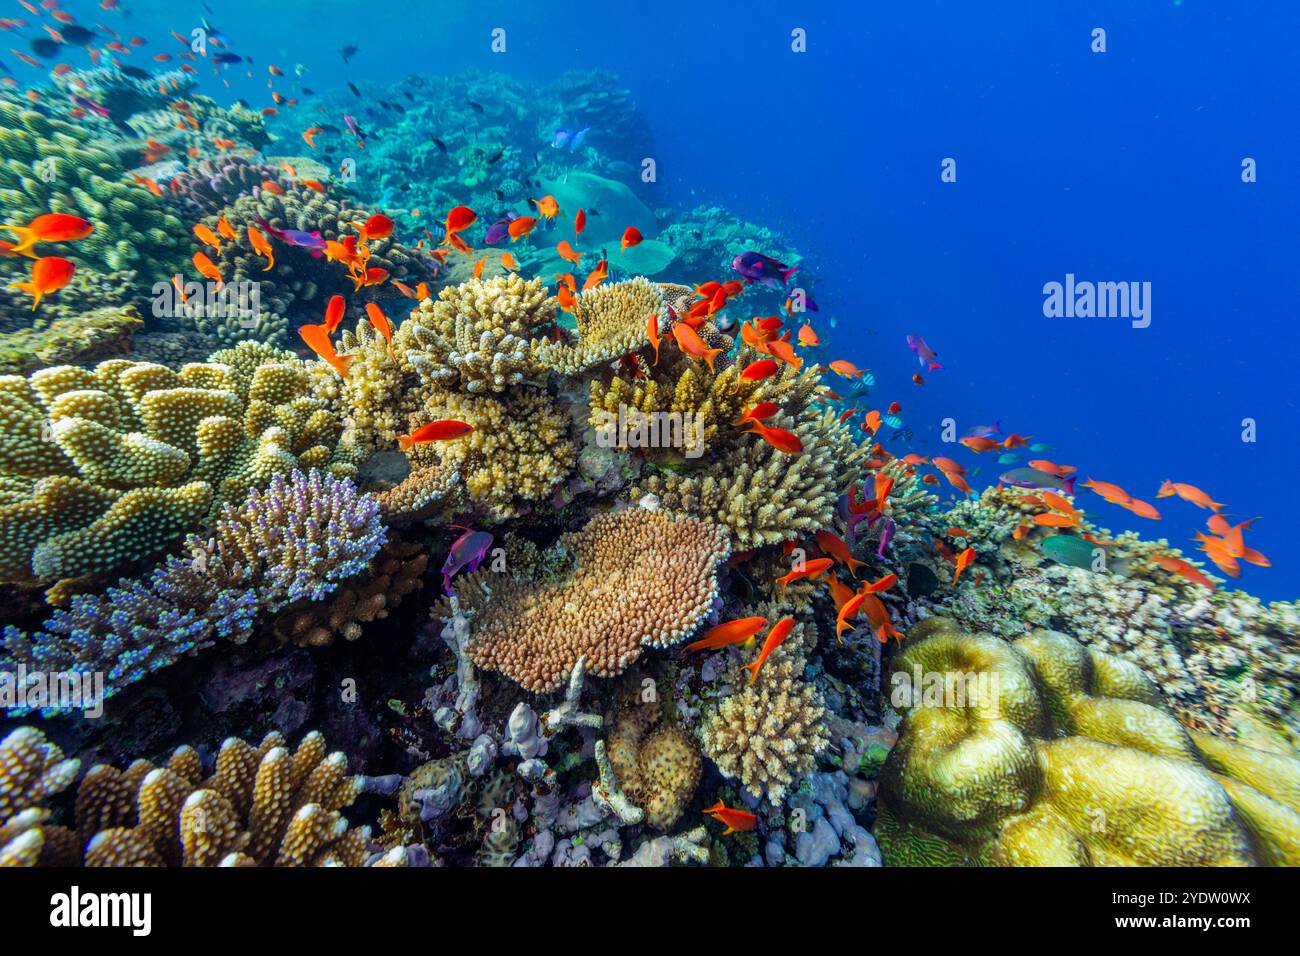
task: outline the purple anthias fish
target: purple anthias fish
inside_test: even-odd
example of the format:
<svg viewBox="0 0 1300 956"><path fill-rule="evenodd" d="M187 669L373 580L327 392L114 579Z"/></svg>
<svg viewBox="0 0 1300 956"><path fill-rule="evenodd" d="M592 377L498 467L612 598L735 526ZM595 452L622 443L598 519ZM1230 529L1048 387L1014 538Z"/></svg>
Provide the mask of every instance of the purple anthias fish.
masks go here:
<svg viewBox="0 0 1300 956"><path fill-rule="evenodd" d="M109 117L110 112L107 108L84 97L75 94L70 97L76 106L90 111L103 118Z"/></svg>
<svg viewBox="0 0 1300 956"><path fill-rule="evenodd" d="M790 267L773 258L751 250L738 255L733 259L732 268L744 277L746 284L760 282L772 288L782 288L792 275L798 270L798 266Z"/></svg>
<svg viewBox="0 0 1300 956"><path fill-rule="evenodd" d="M488 245L495 245L503 241L508 235L508 231L509 223L515 218L512 214L508 214L503 217L492 224L488 229L485 235L484 242Z"/></svg>
<svg viewBox="0 0 1300 956"><path fill-rule="evenodd" d="M289 245L307 249L318 257L320 253L326 246L326 242L318 231L307 232L293 229L279 229L263 219L259 219L258 223L261 228L275 238Z"/></svg>
<svg viewBox="0 0 1300 956"><path fill-rule="evenodd" d="M1001 428L1001 420L997 420L993 425L979 425L972 428L966 432L965 437L989 438L1002 433Z"/></svg>
<svg viewBox="0 0 1300 956"><path fill-rule="evenodd" d="M878 559L883 559L885 551L893 541L896 529L896 524L892 518L885 518L882 526L877 554Z"/></svg>
<svg viewBox="0 0 1300 956"><path fill-rule="evenodd" d="M917 354L920 365L928 371L938 370L944 368L937 360L937 354L927 344L921 336L909 334L906 337L909 348Z"/></svg>
<svg viewBox="0 0 1300 956"><path fill-rule="evenodd" d="M451 579L462 570L471 573L477 570L493 541L493 534L462 528L462 526L452 525L465 531L452 545L442 567L444 593L450 595L454 593L451 589Z"/></svg>
<svg viewBox="0 0 1300 956"><path fill-rule="evenodd" d="M1028 467L1023 467L1010 470L1000 475L999 480L1010 485L1022 488L1039 489L1044 488L1063 492L1070 495L1074 494L1075 475L1065 480L1052 474Z"/></svg>

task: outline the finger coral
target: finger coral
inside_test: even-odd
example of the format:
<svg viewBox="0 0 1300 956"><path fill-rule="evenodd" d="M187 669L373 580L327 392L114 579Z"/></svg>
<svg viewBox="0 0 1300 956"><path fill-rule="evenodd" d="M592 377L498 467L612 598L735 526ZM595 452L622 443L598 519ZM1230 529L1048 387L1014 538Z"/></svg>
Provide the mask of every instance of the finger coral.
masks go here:
<svg viewBox="0 0 1300 956"><path fill-rule="evenodd" d="M881 771L878 834L888 863L989 863L1003 865L1220 865L1300 863L1300 806L1294 784L1300 771L1296 761L1217 738L1192 737L1164 708L1158 691L1134 664L1079 644L1061 633L1039 630L1011 644L994 637L962 634L948 621L934 619L912 629L910 645L896 663L893 702L907 713L899 739Z"/></svg>
<svg viewBox="0 0 1300 956"><path fill-rule="evenodd" d="M0 514L0 579L49 582L106 571L152 555L174 543L223 503L240 500L249 489L265 485L274 475L298 468L322 467L346 475L354 469L337 448L342 426L321 400L310 395L307 366L291 355L252 345L213 355L214 362L187 365L177 372L163 366L113 359L90 369L59 365L27 377L0 377L0 478L4 478Z"/></svg>
<svg viewBox="0 0 1300 956"><path fill-rule="evenodd" d="M341 752L328 753L320 733L309 733L292 752L280 734L272 732L257 747L234 737L223 742L211 773L205 775L197 751L181 746L162 768L138 759L123 772L105 764L90 768L76 793L76 826L85 846L84 863L88 866L359 866L366 860L369 828L351 829L341 813L360 793L356 779L347 775L347 760Z"/></svg>
<svg viewBox="0 0 1300 956"><path fill-rule="evenodd" d="M457 581L463 602L476 613L470 655L479 666L502 673L531 691L546 692L564 685L580 658L588 658L587 673L602 677L618 675L638 657L645 646L666 647L677 644L693 633L709 610L717 592L716 566L730 554L725 534L711 525L636 508L593 517L581 531L563 535L559 546L570 554L571 567L554 580L516 580L484 569Z"/></svg>

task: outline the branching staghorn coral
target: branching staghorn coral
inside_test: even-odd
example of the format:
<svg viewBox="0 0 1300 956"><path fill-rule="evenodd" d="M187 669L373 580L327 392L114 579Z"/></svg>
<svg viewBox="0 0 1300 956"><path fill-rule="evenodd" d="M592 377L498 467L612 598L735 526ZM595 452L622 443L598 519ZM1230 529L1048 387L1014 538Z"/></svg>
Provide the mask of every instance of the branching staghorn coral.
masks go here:
<svg viewBox="0 0 1300 956"><path fill-rule="evenodd" d="M152 279L170 274L184 259L187 242L185 225L162 201L140 186L131 184L126 171L117 158L101 146L90 129L22 107L8 100L0 101L0 200L6 222L24 225L37 216L54 211L81 216L96 225L89 237L75 243L40 247L43 253L61 255L90 270L133 270Z"/></svg>
<svg viewBox="0 0 1300 956"><path fill-rule="evenodd" d="M716 521L730 532L737 550L774 545L830 526L838 496L846 490L866 452L829 409L819 412L809 409L800 413L790 430L800 438L804 451L796 456L781 452L754 434L743 434L730 448L701 459L699 465L648 477L632 490L632 497L654 494L668 511Z"/></svg>
<svg viewBox="0 0 1300 956"><path fill-rule="evenodd" d="M51 815L46 803L69 787L78 773L80 761L66 758L58 746L48 741L40 730L25 725L10 732L0 743L0 867L33 866L43 863L50 865L66 861L69 849L75 861L76 843L71 832L62 827L45 825Z"/></svg>
<svg viewBox="0 0 1300 956"><path fill-rule="evenodd" d="M1159 691L1132 662L1082 646L1064 634L1040 629L1011 644L991 636L962 634L950 621L935 617L913 627L908 648L896 662L893 702L907 713L899 739L881 771L878 833L887 861L898 864L1097 865L1193 865L1296 864L1300 858L1300 764L1290 758L1188 731L1163 708Z"/></svg>
<svg viewBox="0 0 1300 956"><path fill-rule="evenodd" d="M644 646L669 647L687 638L703 620L717 594L716 566L730 554L725 535L715 527L689 519L678 519L637 508L593 517L582 530L564 535L558 546L571 554L572 566L555 579L534 581L481 570L456 581L462 605L475 613L470 655L478 666L504 674L531 691L546 692L564 685L580 657L588 658L587 673L604 677L620 674L640 655ZM448 617L445 605L437 606L434 613Z"/></svg>
<svg viewBox="0 0 1300 956"><path fill-rule="evenodd" d="M110 570L159 552L179 540L221 504L242 499L249 489L263 486L276 474L299 468L324 467L337 474L350 474L354 467L338 447L341 425L321 400L310 395L307 365L289 354L253 345L214 354L210 363L186 365L178 373L163 366L120 360L105 361L92 370L66 366L44 369L25 379L15 376L0 377L0 580L51 582Z"/></svg>
<svg viewBox="0 0 1300 956"><path fill-rule="evenodd" d="M346 775L347 762L343 752L328 753L320 733L309 733L292 752L281 735L272 731L257 747L233 737L221 744L212 773L205 776L199 754L191 747L180 747L162 768L138 759L123 772L103 764L89 769L76 794L76 825L85 846L84 864L90 866L358 866L367 859L369 828L351 829L341 813L361 791L357 779Z"/></svg>
<svg viewBox="0 0 1300 956"><path fill-rule="evenodd" d="M275 613L296 602L323 601L343 582L361 572L383 545L385 534L374 499L359 495L350 482L313 472L274 476L266 491L252 491L240 506L226 505L209 538L189 536L190 557L173 556L144 579L126 579L100 593L74 595L69 609L56 611L41 631L28 635L9 626L3 631L1 664L8 671L24 664L29 671L66 674L104 674L104 698L184 656L199 651L220 638L242 643L248 640L260 613Z"/></svg>

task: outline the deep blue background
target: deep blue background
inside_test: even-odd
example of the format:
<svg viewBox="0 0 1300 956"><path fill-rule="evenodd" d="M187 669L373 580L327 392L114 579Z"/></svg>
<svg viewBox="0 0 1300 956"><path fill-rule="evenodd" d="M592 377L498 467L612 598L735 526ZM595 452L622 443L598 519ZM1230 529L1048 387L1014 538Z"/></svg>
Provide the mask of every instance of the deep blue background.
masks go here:
<svg viewBox="0 0 1300 956"><path fill-rule="evenodd" d="M477 66L545 80L570 67L618 70L656 131L662 205L716 202L783 231L807 254L821 306L820 332L835 343L834 354L875 370L880 405L899 398L922 453L935 453L939 419L952 415L962 427L1003 418L1009 428L1055 445L1047 454L1156 504L1166 518L1150 523L1088 495L1082 501L1113 530L1131 526L1185 547L1206 513L1154 493L1162 478L1198 484L1240 517L1263 516L1247 540L1273 558L1273 569L1246 568L1241 585L1268 598L1294 598L1300 591L1300 561L1292 552L1298 470L1296 390L1300 125L1300 4L1237 2L925 2L840 4L655 2L259 3L212 3L214 22L260 65L235 91L261 103L267 61L312 67L305 81L319 91L359 78L377 80ZM1043 318L1041 285L1068 272L1096 280L1144 280L1153 283L1153 324L1143 331L1115 320ZM152 39L148 51L172 48L165 31L195 26L171 4L125 2L130 18L68 1L65 8ZM923 333L947 367L919 389L908 381L917 366L903 339L907 332ZM959 449L953 457L984 469L976 485L992 478L998 466ZM1240 161L1249 155L1259 163L1259 183L1240 182ZM1242 444L1239 424L1248 415L1258 421L1259 442ZM491 28L507 29L508 53L489 52ZM944 156L958 160L958 183L939 181ZM807 29L808 53L790 52L793 27ZM1107 30L1108 53L1089 51L1093 27ZM348 41L363 49L346 68L335 50Z"/></svg>

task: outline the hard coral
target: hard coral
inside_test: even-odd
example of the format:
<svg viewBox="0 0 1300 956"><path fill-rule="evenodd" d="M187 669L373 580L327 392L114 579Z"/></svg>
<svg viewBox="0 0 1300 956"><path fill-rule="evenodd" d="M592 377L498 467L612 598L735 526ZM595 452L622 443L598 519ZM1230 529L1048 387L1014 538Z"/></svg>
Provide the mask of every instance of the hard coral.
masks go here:
<svg viewBox="0 0 1300 956"><path fill-rule="evenodd" d="M1294 760L1214 738L1193 737L1163 708L1158 691L1136 666L1050 631L1039 630L1010 645L995 637L963 635L948 621L933 619L912 629L910 645L898 661L893 685L907 714L898 743L881 769L879 834L887 861L906 864L983 862L1004 865L1216 865L1300 862L1300 804L1294 783L1300 772Z"/></svg>
<svg viewBox="0 0 1300 956"><path fill-rule="evenodd" d="M457 581L464 604L477 612L470 654L479 666L503 673L529 690L552 691L567 681L578 659L586 656L590 675L617 676L640 655L644 646L669 647L691 635L708 612L717 593L716 566L730 554L725 535L713 526L689 519L674 519L638 508L593 517L581 531L564 535L559 546L570 553L573 566L556 580L516 580L484 570Z"/></svg>

